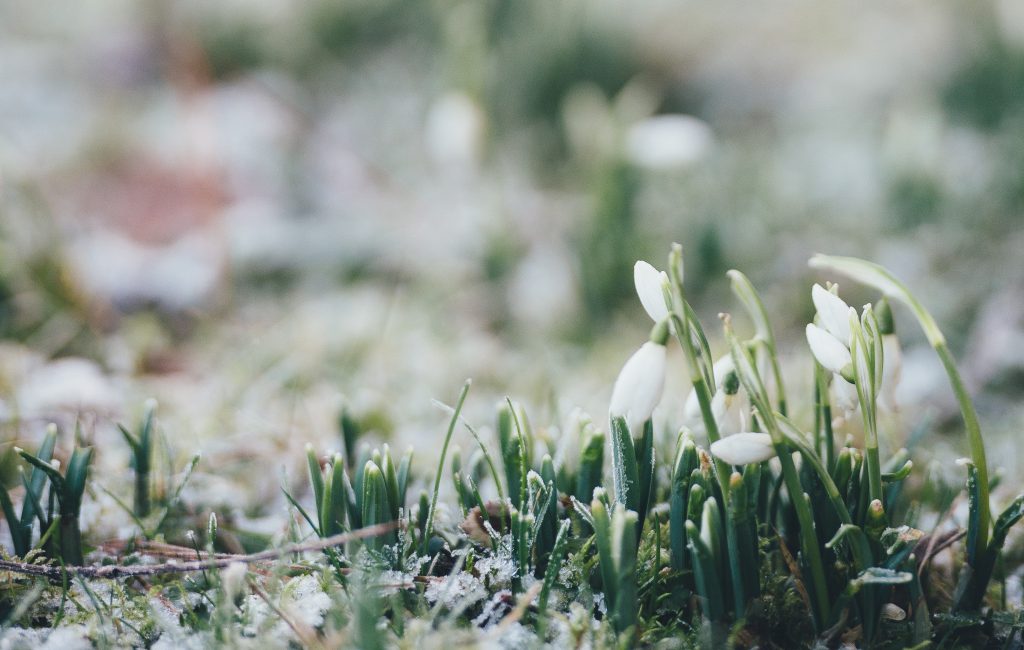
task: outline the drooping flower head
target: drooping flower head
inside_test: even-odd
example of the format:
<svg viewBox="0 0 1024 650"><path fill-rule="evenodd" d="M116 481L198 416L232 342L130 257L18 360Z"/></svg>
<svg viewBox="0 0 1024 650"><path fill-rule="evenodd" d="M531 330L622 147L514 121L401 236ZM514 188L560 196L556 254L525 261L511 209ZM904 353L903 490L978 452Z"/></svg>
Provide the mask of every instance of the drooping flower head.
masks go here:
<svg viewBox="0 0 1024 650"><path fill-rule="evenodd" d="M817 360L823 367L836 374L852 379L852 358L850 350L852 337L850 321L857 318L856 311L835 294L816 284L812 288L812 299L817 312L817 318L821 326L811 323L806 326L806 337L812 352Z"/></svg>
<svg viewBox="0 0 1024 650"><path fill-rule="evenodd" d="M631 432L639 432L646 421L652 416L654 409L661 400L665 381L667 353L665 345L668 335L667 321L661 321L653 328L650 340L642 345L625 363L615 382L609 408L610 418L620 417L624 418Z"/></svg>
<svg viewBox="0 0 1024 650"><path fill-rule="evenodd" d="M669 284L669 278L664 271L659 272L655 267L641 259L634 264L634 282L637 294L646 312L657 323L663 321L670 315L664 296L664 288Z"/></svg>

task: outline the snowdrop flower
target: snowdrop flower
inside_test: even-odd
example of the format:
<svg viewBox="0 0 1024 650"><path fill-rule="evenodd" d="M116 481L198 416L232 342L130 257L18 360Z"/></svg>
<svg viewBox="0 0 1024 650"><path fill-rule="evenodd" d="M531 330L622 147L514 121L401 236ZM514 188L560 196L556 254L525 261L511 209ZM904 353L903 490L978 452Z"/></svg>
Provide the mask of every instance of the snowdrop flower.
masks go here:
<svg viewBox="0 0 1024 650"><path fill-rule="evenodd" d="M730 393L724 389L719 389L712 399L711 408L720 435L725 436L741 432L748 428L747 415L750 410L750 402L745 391L740 390Z"/></svg>
<svg viewBox="0 0 1024 650"><path fill-rule="evenodd" d="M625 363L614 385L609 410L610 418L623 417L631 432L639 432L647 420L651 418L654 409L662 397L665 379L667 351L665 345L668 334L667 324L663 321L652 330L651 340L643 344Z"/></svg>
<svg viewBox="0 0 1024 650"><path fill-rule="evenodd" d="M712 409L721 434L740 432L746 427L742 423L749 408L749 400L743 390L733 390L729 395L725 388L727 382L731 381L730 375L735 378L735 370L731 354L725 354L714 363L713 370L716 384L714 397L712 399ZM703 433L705 428L696 392L691 389L684 406L684 423L695 432Z"/></svg>
<svg viewBox="0 0 1024 650"><path fill-rule="evenodd" d="M668 285L669 281L667 274L663 271L659 272L656 268L647 262L640 260L634 264L634 282L638 296L646 312L656 322L660 322L670 316L665 300L663 288Z"/></svg>
<svg viewBox="0 0 1024 650"><path fill-rule="evenodd" d="M806 338L813 354L822 366L834 373L852 380L852 357L850 352L852 336L850 320L857 317L856 311L835 294L816 284L812 288L812 300L815 306L820 326L811 323L806 326Z"/></svg>
<svg viewBox="0 0 1024 650"><path fill-rule="evenodd" d="M762 462L773 458L776 454L770 435L766 433L748 432L740 432L722 438L712 443L710 447L711 453L730 465L745 465Z"/></svg>

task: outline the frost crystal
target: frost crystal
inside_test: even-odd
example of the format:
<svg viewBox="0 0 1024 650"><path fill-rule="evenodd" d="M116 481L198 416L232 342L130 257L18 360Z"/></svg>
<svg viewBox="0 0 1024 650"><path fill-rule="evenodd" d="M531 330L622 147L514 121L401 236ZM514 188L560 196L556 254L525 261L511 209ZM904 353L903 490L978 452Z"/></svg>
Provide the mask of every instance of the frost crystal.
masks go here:
<svg viewBox="0 0 1024 650"><path fill-rule="evenodd" d="M487 591L482 582L470 573L460 572L449 576L443 580L431 583L426 590L426 598L432 603L439 603L450 609L463 608L487 597Z"/></svg>

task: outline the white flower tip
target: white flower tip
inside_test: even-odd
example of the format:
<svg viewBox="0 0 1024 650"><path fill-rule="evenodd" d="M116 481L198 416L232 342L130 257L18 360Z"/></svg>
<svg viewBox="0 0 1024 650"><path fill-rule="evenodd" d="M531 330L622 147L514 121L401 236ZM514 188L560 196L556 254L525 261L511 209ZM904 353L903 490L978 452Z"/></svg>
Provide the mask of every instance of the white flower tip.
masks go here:
<svg viewBox="0 0 1024 650"><path fill-rule="evenodd" d="M669 314L665 301L663 288L668 282L668 277L666 273L658 271L654 266L643 260L638 260L634 266L634 282L637 294L646 312L656 323L664 320Z"/></svg>
<svg viewBox="0 0 1024 650"><path fill-rule="evenodd" d="M771 438L767 433L747 432L741 432L720 439L712 443L710 447L711 453L730 465L745 465L762 462L771 459L776 455Z"/></svg>

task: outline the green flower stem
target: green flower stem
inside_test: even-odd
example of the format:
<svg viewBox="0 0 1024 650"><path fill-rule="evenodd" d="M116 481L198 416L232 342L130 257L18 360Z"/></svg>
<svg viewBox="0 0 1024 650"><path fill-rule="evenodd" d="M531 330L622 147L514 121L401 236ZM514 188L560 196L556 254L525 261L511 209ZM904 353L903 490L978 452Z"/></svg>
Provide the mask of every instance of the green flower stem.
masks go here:
<svg viewBox="0 0 1024 650"><path fill-rule="evenodd" d="M806 442L803 435L790 420L781 414L776 414L777 420L789 443L795 447L802 455L806 462L810 463L820 479L828 497L836 512L842 524L853 524L852 518L835 481L826 469L820 458Z"/></svg>
<svg viewBox="0 0 1024 650"><path fill-rule="evenodd" d="M832 413L827 381L828 377L823 367L815 361L814 377L815 381L815 414L817 425L815 431L819 438L819 448L828 468L834 468L836 460L834 435L832 425Z"/></svg>
<svg viewBox="0 0 1024 650"><path fill-rule="evenodd" d="M871 501L883 499L877 425L876 399L877 387L881 377L876 377L876 370L881 349L877 333L878 329L870 307L866 307L861 321L851 317L852 340L851 351L857 390L864 426L865 466L868 488L868 497Z"/></svg>

